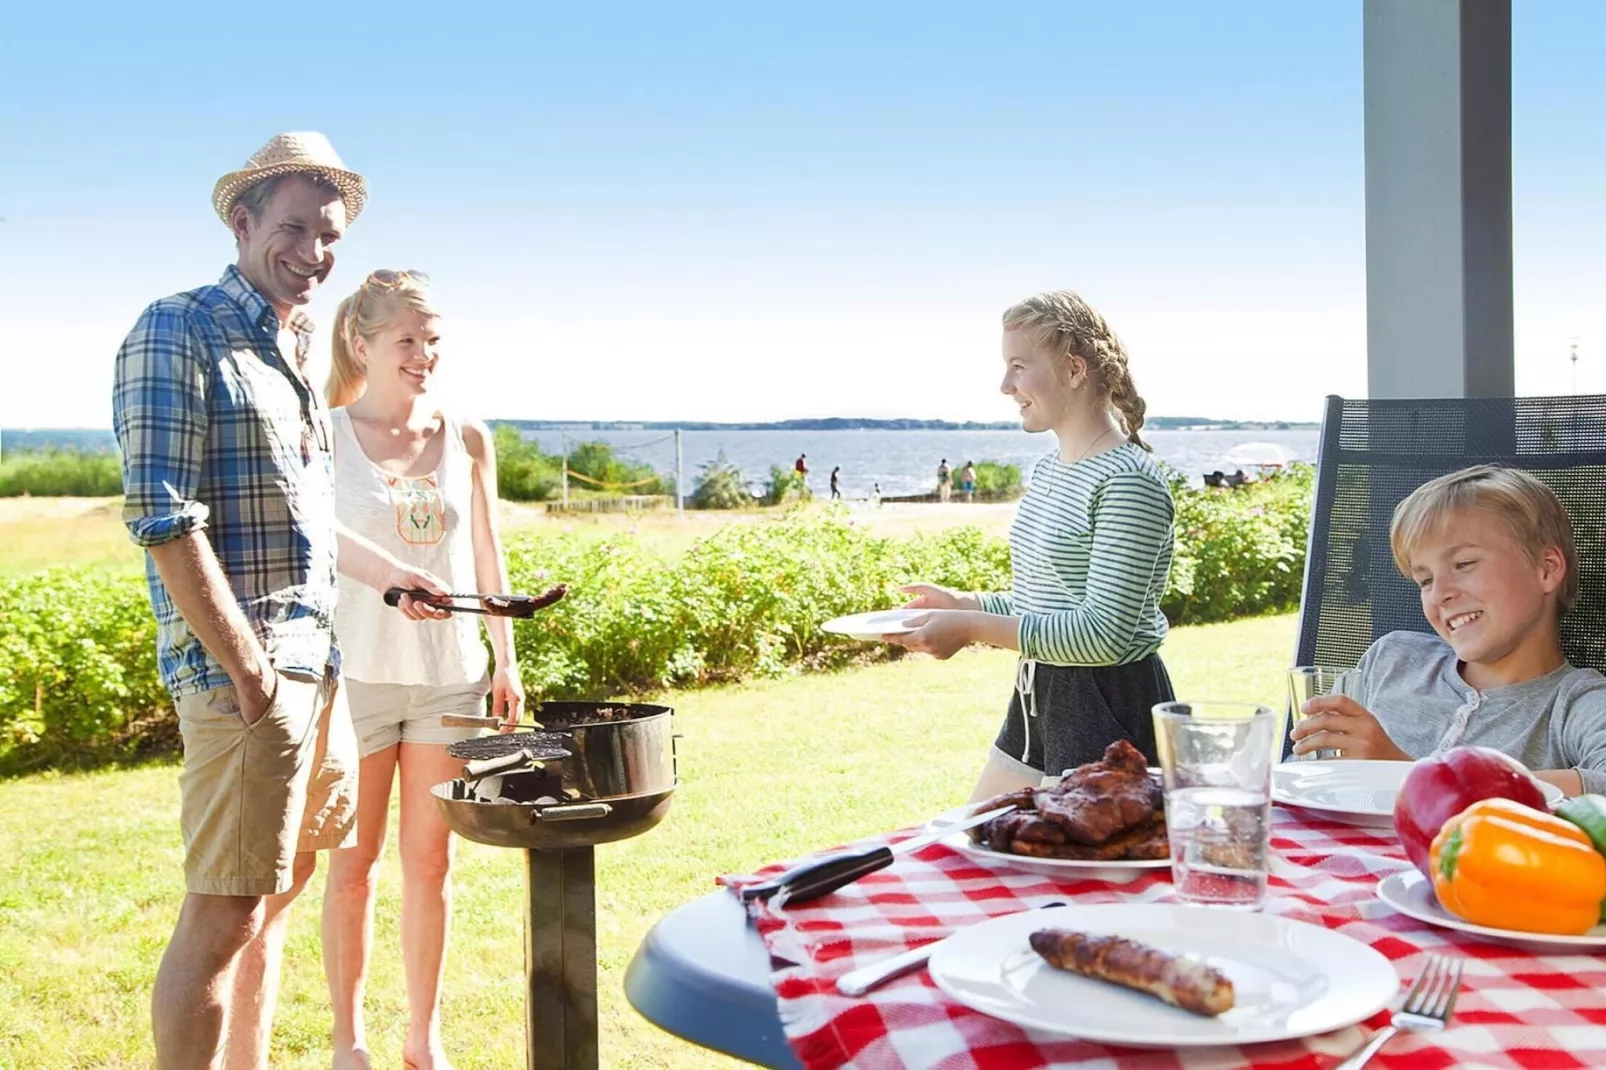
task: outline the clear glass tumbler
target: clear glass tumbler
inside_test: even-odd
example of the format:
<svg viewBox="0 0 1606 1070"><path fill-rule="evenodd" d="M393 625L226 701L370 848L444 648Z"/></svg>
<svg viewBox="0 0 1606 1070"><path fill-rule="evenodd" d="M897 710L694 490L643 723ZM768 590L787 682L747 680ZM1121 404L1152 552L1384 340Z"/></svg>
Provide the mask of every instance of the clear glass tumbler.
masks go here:
<svg viewBox="0 0 1606 1070"><path fill-rule="evenodd" d="M1290 727L1304 718L1303 706L1306 701L1316 697L1337 694L1359 699L1362 693L1362 675L1359 669L1323 666L1297 666L1288 671L1288 698L1287 719ZM1293 760L1330 760L1342 756L1338 750L1328 748L1301 755L1290 755Z"/></svg>
<svg viewBox="0 0 1606 1070"><path fill-rule="evenodd" d="M1262 908L1267 893L1271 771L1280 746L1278 716L1268 707L1244 703L1176 702L1155 705L1153 714L1164 785L1165 806L1176 899L1181 902L1255 910Z"/></svg>

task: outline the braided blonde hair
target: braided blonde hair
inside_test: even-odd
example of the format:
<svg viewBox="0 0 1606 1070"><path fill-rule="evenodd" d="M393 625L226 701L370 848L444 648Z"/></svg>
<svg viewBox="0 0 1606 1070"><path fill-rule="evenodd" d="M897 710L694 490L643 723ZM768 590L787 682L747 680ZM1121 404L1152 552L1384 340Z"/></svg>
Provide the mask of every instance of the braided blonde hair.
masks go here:
<svg viewBox="0 0 1606 1070"><path fill-rule="evenodd" d="M1009 308L1003 315L1004 329L1030 331L1033 345L1062 356L1076 356L1086 362L1091 376L1116 414L1129 442L1153 451L1139 434L1145 419L1146 403L1136 391L1128 365L1128 356L1118 337L1102 316L1077 294L1067 289L1037 294Z"/></svg>
<svg viewBox="0 0 1606 1070"><path fill-rule="evenodd" d="M402 271L394 284L387 285L376 282L372 273L354 294L344 299L337 308L331 343L331 368L325 391L328 406L332 408L348 405L360 398L366 387L366 368L356 356L356 340L359 336L370 341L391 324L402 311L411 309L427 316L438 315L428 301L426 283Z"/></svg>

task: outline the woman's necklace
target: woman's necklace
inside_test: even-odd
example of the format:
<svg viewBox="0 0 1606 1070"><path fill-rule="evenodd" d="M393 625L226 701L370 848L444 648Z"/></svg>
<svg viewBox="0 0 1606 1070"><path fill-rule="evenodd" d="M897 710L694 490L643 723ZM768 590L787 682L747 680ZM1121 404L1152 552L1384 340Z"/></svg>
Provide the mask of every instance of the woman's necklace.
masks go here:
<svg viewBox="0 0 1606 1070"><path fill-rule="evenodd" d="M1087 457L1092 448L1109 436L1116 429L1112 427L1105 430L1102 434L1091 441L1081 454L1071 463L1074 465Z"/></svg>
<svg viewBox="0 0 1606 1070"><path fill-rule="evenodd" d="M1093 447L1110 435L1117 428L1107 428L1101 435L1092 440L1078 457L1068 465L1063 462L1052 472L1053 478L1043 490L1044 495L1052 494L1062 480L1066 471L1087 457Z"/></svg>

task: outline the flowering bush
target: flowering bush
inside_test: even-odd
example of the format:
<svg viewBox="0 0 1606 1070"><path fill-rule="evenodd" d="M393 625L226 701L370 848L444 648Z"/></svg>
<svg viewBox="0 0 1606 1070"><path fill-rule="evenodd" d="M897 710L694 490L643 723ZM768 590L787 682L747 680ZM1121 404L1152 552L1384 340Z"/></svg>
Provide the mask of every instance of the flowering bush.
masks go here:
<svg viewBox="0 0 1606 1070"><path fill-rule="evenodd" d="M1286 474L1236 489L1173 489L1176 502L1176 547L1169 590L1161 606L1173 624L1216 621L1298 607L1301 592L1314 488L1314 468L1298 464Z"/></svg>
<svg viewBox="0 0 1606 1070"><path fill-rule="evenodd" d="M731 523L678 556L668 556L628 534L601 541L580 535L515 533L506 540L513 589L539 591L558 581L569 583L569 597L515 627L524 681L533 698L599 697L841 665L851 661L900 656L899 648L858 643L819 630L831 617L901 604L900 585L920 580L964 590L1003 590L1011 584L1007 542L966 526L899 539L870 534L839 509ZM128 754L154 733L171 733L169 703L154 666L155 631L142 576L53 569L0 587L0 767L68 763L85 754ZM1174 625L1292 608L1299 602L1313 478L1307 469L1233 492L1176 488L1177 542L1170 589L1161 605Z"/></svg>

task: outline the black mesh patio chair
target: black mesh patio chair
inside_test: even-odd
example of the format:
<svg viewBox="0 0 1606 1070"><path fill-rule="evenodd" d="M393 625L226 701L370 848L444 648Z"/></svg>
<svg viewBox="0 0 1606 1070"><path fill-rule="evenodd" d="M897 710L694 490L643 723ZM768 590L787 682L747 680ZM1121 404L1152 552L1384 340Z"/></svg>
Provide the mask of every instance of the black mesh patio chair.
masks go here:
<svg viewBox="0 0 1606 1070"><path fill-rule="evenodd" d="M1396 629L1432 633L1422 614L1417 588L1395 568L1388 535L1394 507L1414 489L1437 476L1483 462L1524 469L1550 486L1571 515L1580 563L1581 595L1561 625L1563 648L1572 664L1606 671L1606 396L1585 396L1488 399L1351 400L1328 397L1319 445L1317 485L1305 575L1295 665L1355 666L1373 640Z"/></svg>

